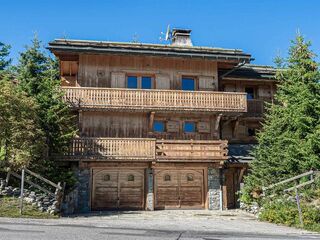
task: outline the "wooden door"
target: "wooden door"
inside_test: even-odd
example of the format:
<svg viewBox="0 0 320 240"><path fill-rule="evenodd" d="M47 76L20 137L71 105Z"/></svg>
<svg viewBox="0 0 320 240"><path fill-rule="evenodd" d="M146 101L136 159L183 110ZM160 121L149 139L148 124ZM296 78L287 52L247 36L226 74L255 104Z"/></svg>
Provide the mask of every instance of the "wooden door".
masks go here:
<svg viewBox="0 0 320 240"><path fill-rule="evenodd" d="M144 170L124 170L119 172L119 208L122 209L143 209L144 201Z"/></svg>
<svg viewBox="0 0 320 240"><path fill-rule="evenodd" d="M116 170L108 170L94 169L92 172L93 177L92 186L92 208L95 210L111 209L115 209L118 208L118 184L119 172Z"/></svg>
<svg viewBox="0 0 320 240"><path fill-rule="evenodd" d="M172 169L168 169L164 170L155 170L155 207L159 209L180 208L204 208L204 187L203 170L198 170L186 169L180 170Z"/></svg>
<svg viewBox="0 0 320 240"><path fill-rule="evenodd" d="M92 209L95 210L122 209L143 209L144 203L144 170L130 169L93 169L92 174Z"/></svg>

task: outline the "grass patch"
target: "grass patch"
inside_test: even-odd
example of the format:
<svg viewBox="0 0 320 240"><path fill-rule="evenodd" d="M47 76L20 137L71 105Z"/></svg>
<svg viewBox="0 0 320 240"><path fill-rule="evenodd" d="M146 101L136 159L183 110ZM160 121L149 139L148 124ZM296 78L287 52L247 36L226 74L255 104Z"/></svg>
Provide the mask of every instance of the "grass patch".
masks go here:
<svg viewBox="0 0 320 240"><path fill-rule="evenodd" d="M11 197L0 197L0 217L7 217L18 218L19 217L26 218L49 219L54 219L58 218L58 216L52 215L46 212L42 212L37 209L37 207L31 205L31 204L24 202L23 209L23 215L20 215L19 200L19 198Z"/></svg>

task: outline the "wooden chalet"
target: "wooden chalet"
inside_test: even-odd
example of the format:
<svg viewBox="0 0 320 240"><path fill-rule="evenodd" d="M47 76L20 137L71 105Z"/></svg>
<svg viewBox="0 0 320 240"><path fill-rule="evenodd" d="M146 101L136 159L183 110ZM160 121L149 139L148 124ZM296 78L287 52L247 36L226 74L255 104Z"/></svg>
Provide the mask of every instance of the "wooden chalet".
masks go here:
<svg viewBox="0 0 320 240"><path fill-rule="evenodd" d="M64 99L69 103L77 118L79 130L78 136L73 140L67 153L57 159L76 169L79 182L77 211L81 212L112 209L195 209L222 209L237 207L237 193L247 166L248 150L255 141L255 135L263 118L265 101L271 102L275 91L274 68L250 65L251 56L241 50L192 46L189 30L175 28L172 32L172 43L168 45L160 44L129 43L57 39L49 43L49 49L60 59L61 86L65 93Z"/></svg>

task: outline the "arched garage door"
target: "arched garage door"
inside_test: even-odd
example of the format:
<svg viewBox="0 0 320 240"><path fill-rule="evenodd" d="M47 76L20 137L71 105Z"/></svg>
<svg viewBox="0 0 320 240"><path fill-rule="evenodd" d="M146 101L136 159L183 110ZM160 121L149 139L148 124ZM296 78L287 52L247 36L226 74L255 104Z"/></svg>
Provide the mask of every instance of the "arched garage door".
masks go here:
<svg viewBox="0 0 320 240"><path fill-rule="evenodd" d="M144 169L94 169L92 171L92 210L122 209L143 209L144 203Z"/></svg>
<svg viewBox="0 0 320 240"><path fill-rule="evenodd" d="M205 204L204 189L204 170L200 169L201 170L185 169L181 170L171 169L167 169L163 170L155 170L155 208L159 209L174 208L204 208Z"/></svg>

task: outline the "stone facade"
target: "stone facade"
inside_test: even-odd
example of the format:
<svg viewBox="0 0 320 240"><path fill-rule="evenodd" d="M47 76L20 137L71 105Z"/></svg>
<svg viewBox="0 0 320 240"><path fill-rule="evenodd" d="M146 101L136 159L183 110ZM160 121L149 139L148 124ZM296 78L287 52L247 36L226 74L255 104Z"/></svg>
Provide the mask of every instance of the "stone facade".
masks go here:
<svg viewBox="0 0 320 240"><path fill-rule="evenodd" d="M153 178L154 178L153 174L153 170L149 168L149 169L146 170L147 182L147 193L146 206L146 210L153 211L154 209L154 201L153 184Z"/></svg>
<svg viewBox="0 0 320 240"><path fill-rule="evenodd" d="M89 187L90 181L90 170L88 169L82 169L77 171L79 172L77 173L78 177L78 186L77 184L78 192L78 199L77 201L78 205L76 211L76 212L85 213L90 211L90 185Z"/></svg>
<svg viewBox="0 0 320 240"><path fill-rule="evenodd" d="M208 209L211 210L216 210L221 209L222 206L220 206L220 182L220 170L218 169L208 168Z"/></svg>

